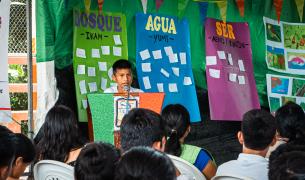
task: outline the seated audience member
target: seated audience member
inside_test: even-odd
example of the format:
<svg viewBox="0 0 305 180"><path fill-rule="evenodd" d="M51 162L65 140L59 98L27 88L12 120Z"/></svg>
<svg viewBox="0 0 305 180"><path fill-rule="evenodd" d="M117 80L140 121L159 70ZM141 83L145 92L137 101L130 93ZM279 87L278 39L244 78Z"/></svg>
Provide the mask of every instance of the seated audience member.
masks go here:
<svg viewBox="0 0 305 180"><path fill-rule="evenodd" d="M113 86L104 90L104 93L124 93L129 89L130 92L143 92L142 90L135 88L131 87L131 86L133 79L132 72L131 68L132 68L131 64L128 60L120 59L114 63L112 67L113 71L112 80L116 82L118 84L115 86Z"/></svg>
<svg viewBox="0 0 305 180"><path fill-rule="evenodd" d="M238 139L240 143L243 147L242 153L240 153L238 159L227 162L219 166L216 173L216 176L224 176L222 175L235 176L252 179L259 180L268 180L268 161L265 157L270 145L275 144L275 137L276 129L275 120L273 116L269 113L263 110L259 110L253 109L244 114L241 129L238 133Z"/></svg>
<svg viewBox="0 0 305 180"><path fill-rule="evenodd" d="M15 142L15 136L10 130L5 127L1 125L0 126L0 180L6 180L11 171L13 163L15 156L15 149L16 151Z"/></svg>
<svg viewBox="0 0 305 180"><path fill-rule="evenodd" d="M124 153L118 164L115 175L115 180L175 180L176 178L175 168L172 162L169 157L167 157L164 153L160 152L148 147L134 147Z"/></svg>
<svg viewBox="0 0 305 180"><path fill-rule="evenodd" d="M16 148L15 161L14 159L12 170L7 180L17 180L21 177L25 170L27 166L29 166L31 162L33 162L36 156L35 152L35 148L33 144L29 138L22 134L18 133L14 135L16 136L15 141Z"/></svg>
<svg viewBox="0 0 305 180"><path fill-rule="evenodd" d="M165 147L165 151L166 153L180 157L195 165L209 180L215 175L216 171L216 166L212 158L207 151L199 147L186 144L183 144L184 140L187 136L191 129L190 124L190 117L189 113L185 107L179 104L174 104L166 106L163 110L161 114L165 131L168 138Z"/></svg>
<svg viewBox="0 0 305 180"><path fill-rule="evenodd" d="M66 163L70 165L74 166L75 161L79 154L84 144L84 142L80 136L76 118L73 112L67 107L62 105L58 105L50 109L46 116L45 122L42 127L43 135L41 139L38 143L37 146L38 160L54 160Z"/></svg>
<svg viewBox="0 0 305 180"><path fill-rule="evenodd" d="M114 170L118 161L120 157L120 153L119 152L113 145L105 143L99 142L95 142L97 143L91 143L86 145L81 151L76 161L75 168L74 167L75 175L75 179L78 180L110 180L114 179L115 170L114 172Z"/></svg>

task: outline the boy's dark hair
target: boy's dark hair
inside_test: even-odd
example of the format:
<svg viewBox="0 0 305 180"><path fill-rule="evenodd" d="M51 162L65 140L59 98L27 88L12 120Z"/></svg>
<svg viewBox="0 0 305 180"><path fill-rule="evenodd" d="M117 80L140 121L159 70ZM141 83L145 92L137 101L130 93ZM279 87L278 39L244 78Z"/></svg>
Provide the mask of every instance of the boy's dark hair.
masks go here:
<svg viewBox="0 0 305 180"><path fill-rule="evenodd" d="M188 110L183 106L179 104L171 104L169 105L168 105L163 109L161 114L164 128L167 137L169 137L167 140L165 148L165 152L176 156L180 156L182 151L180 142L180 138L182 138L186 132L188 127L190 126L190 116Z"/></svg>
<svg viewBox="0 0 305 180"><path fill-rule="evenodd" d="M268 112L263 110L255 109L253 109L244 114L242 123L241 128L242 134L243 132L244 142L246 147L255 150L263 150L269 146L275 136L276 130L275 118Z"/></svg>
<svg viewBox="0 0 305 180"><path fill-rule="evenodd" d="M121 150L126 151L133 147L138 146L147 146L151 147L152 146L154 142L158 142L162 141L162 137L164 137L164 133L163 128L161 124L161 116L155 112L151 111L151 110L139 108L134 108L136 109L132 109L129 113L125 115L122 121L121 130Z"/></svg>
<svg viewBox="0 0 305 180"><path fill-rule="evenodd" d="M277 129L280 135L281 136L290 140L288 141L294 141L305 138L305 115L303 110L300 106L295 103L291 102L289 102L283 106L276 111L275 116L276 121Z"/></svg>
<svg viewBox="0 0 305 180"><path fill-rule="evenodd" d="M15 152L16 148L15 143L15 135L8 129L4 126L0 125L0 168L2 167L9 166L12 162L15 156Z"/></svg>
<svg viewBox="0 0 305 180"><path fill-rule="evenodd" d="M16 138L16 150L15 161L17 157L22 157L24 163L29 163L33 161L34 161L35 157L36 157L36 153L35 148L31 140L26 136L20 133L16 133L18 134L15 134Z"/></svg>
<svg viewBox="0 0 305 180"><path fill-rule="evenodd" d="M76 163L74 169L75 179L78 180L98 180L105 179L109 180L114 179L114 177L116 164L120 157L119 151L112 145L110 144L99 142L95 142L97 143L91 143L86 145L81 151L76 161Z"/></svg>
<svg viewBox="0 0 305 180"><path fill-rule="evenodd" d="M115 176L115 180L176 180L176 173L174 165L170 159L163 153L152 149L148 147L134 147L125 153L120 160L117 167Z"/></svg>
<svg viewBox="0 0 305 180"><path fill-rule="evenodd" d="M124 59L119 59L121 60L117 60L112 66L113 72L113 74L116 74L116 71L119 69L130 69L131 71L132 66L130 62L129 61Z"/></svg>

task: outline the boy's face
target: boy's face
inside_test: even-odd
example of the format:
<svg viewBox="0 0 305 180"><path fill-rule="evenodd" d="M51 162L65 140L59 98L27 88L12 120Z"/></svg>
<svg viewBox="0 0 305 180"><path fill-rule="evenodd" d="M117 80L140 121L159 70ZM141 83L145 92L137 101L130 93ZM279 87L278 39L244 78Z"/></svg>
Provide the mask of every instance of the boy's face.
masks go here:
<svg viewBox="0 0 305 180"><path fill-rule="evenodd" d="M118 86L118 90L119 92L123 91L125 85L126 86L130 86L132 82L133 79L132 74L130 69L125 69L125 68L123 69L117 69L115 73L114 75L113 73L112 79L116 82Z"/></svg>

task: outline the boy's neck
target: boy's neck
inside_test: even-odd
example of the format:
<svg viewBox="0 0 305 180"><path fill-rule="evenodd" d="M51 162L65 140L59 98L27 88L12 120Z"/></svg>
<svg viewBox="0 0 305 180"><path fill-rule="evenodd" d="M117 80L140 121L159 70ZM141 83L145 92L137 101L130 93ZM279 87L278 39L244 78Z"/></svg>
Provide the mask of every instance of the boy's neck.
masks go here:
<svg viewBox="0 0 305 180"><path fill-rule="evenodd" d="M255 150L248 148L244 146L243 145L243 149L242 153L249 154L258 155L264 157L265 157L268 151L269 147L265 148L267 149L261 150Z"/></svg>

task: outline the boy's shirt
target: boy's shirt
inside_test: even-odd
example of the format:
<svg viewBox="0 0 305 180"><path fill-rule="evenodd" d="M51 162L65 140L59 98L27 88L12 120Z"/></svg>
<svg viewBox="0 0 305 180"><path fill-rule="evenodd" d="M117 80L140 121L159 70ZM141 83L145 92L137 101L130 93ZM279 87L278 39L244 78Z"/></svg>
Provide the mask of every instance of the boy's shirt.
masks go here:
<svg viewBox="0 0 305 180"><path fill-rule="evenodd" d="M105 89L104 93L118 93L117 86L117 85L113 86L112 86L106 89ZM130 91L131 93L135 93L144 92L140 89L138 89L136 88L130 87Z"/></svg>

